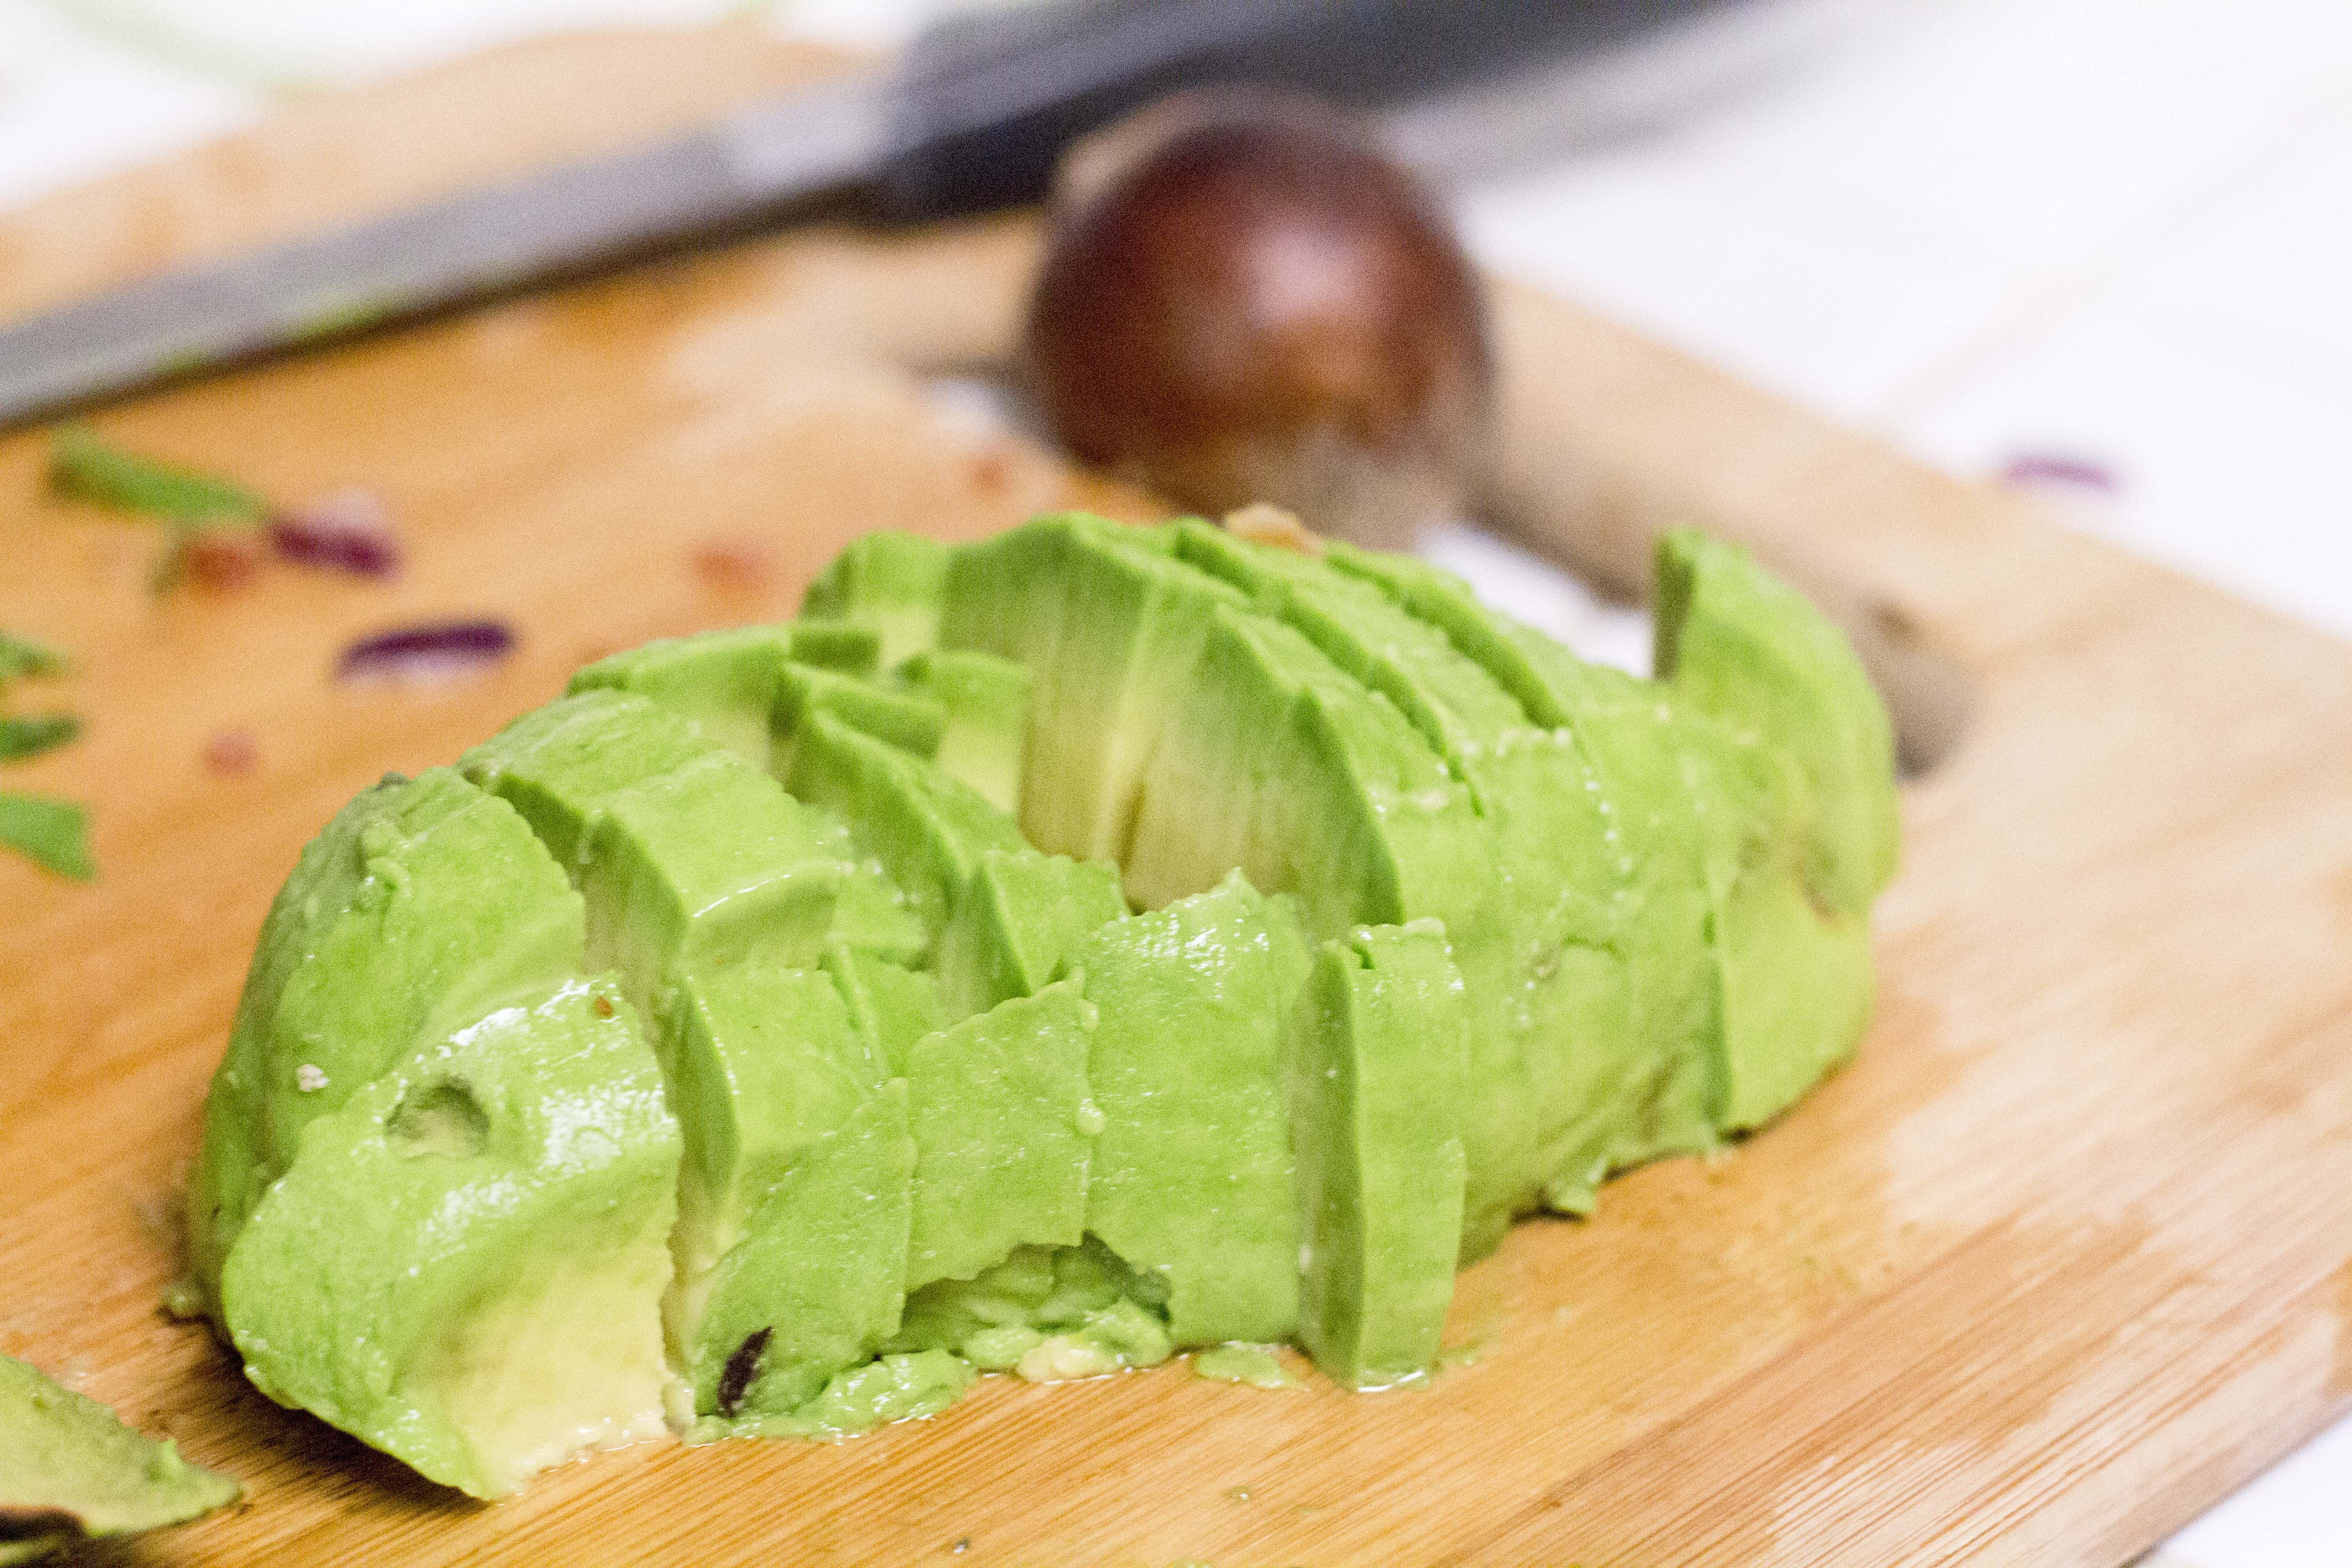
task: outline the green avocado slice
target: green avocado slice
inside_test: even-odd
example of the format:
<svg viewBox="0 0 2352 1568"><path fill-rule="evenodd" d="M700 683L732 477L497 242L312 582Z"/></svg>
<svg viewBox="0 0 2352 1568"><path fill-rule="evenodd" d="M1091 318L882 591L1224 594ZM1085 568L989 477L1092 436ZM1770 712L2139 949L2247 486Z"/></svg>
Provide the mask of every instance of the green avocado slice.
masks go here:
<svg viewBox="0 0 2352 1568"><path fill-rule="evenodd" d="M909 1292L940 1279L969 1279L1024 1245L1076 1246L1084 1235L1091 1150L1103 1118L1088 1094L1087 1060L1097 1013L1076 975L958 1022L915 1043L908 1063L908 1116L917 1151L911 1226L904 1283Z"/></svg>
<svg viewBox="0 0 2352 1568"><path fill-rule="evenodd" d="M0 1355L0 1563L26 1563L88 1539L132 1533L184 1522L234 1502L241 1495L237 1481L184 1460L172 1440L149 1440L123 1424L104 1405L58 1385L25 1362Z"/></svg>
<svg viewBox="0 0 2352 1568"><path fill-rule="evenodd" d="M305 849L267 917L231 1035L205 1107L204 1146L188 1191L191 1273L216 1318L219 1272L247 1215L295 1156L304 1127L334 1110L409 1048L578 970L585 946L585 907L559 868L512 807L442 768L408 781L391 777L351 801Z"/></svg>
<svg viewBox="0 0 2352 1568"><path fill-rule="evenodd" d="M842 993L852 1024L887 1078L904 1078L914 1042L945 1026L949 1019L935 979L926 972L908 968L870 950L838 942L829 947L822 962Z"/></svg>
<svg viewBox="0 0 2352 1568"><path fill-rule="evenodd" d="M1298 1336L1324 1372L1347 1387L1376 1388L1424 1379L1433 1363L1452 1292L1465 1193L1465 1158L1460 1129L1468 1084L1468 1018L1464 983L1433 921L1370 929L1319 949L1293 1030L1291 1068L1297 1145L1298 1204L1306 1235Z"/></svg>
<svg viewBox="0 0 2352 1568"><path fill-rule="evenodd" d="M774 770L781 778L792 776L794 743L811 712L823 710L852 728L928 760L940 749L947 721L945 707L926 694L820 668L793 664L785 666L771 717Z"/></svg>
<svg viewBox="0 0 2352 1568"><path fill-rule="evenodd" d="M823 1394L834 1378L870 1359L899 1325L909 1239L910 1195L919 1153L909 1132L908 1084L895 1079L863 1099L840 1125L807 1144L749 1214L744 1237L718 1264L710 1279L701 1332L688 1368L698 1414L725 1417L789 1417Z"/></svg>
<svg viewBox="0 0 2352 1568"><path fill-rule="evenodd" d="M1728 725L1788 752L1804 774L1812 803L1806 867L1807 882L1822 903L1843 915L1862 915L1894 877L1900 855L1900 830L1891 727L1884 703L1843 635L1805 597L1761 568L1743 548L1692 531L1677 531L1658 541L1655 626L1655 670L1689 703Z"/></svg>
<svg viewBox="0 0 2352 1568"><path fill-rule="evenodd" d="M908 658L937 645L950 551L930 537L893 531L876 531L852 541L812 583L804 594L801 613L806 620L845 623L873 631L878 637L881 668L894 668Z"/></svg>
<svg viewBox="0 0 2352 1568"><path fill-rule="evenodd" d="M933 649L913 657L895 673L903 688L939 704L946 719L934 757L944 771L968 784L1009 815L1018 817L1030 686L1028 669L1013 661L972 649Z"/></svg>
<svg viewBox="0 0 2352 1568"><path fill-rule="evenodd" d="M639 694L690 721L703 737L724 746L762 770L772 770L770 717L776 701L778 685L787 661L857 676L874 670L880 639L869 630L832 622L745 626L658 641L616 654L583 668L572 678L566 695L600 688Z"/></svg>
<svg viewBox="0 0 2352 1568"><path fill-rule="evenodd" d="M1237 868L1261 890L1297 894L1314 933L1335 937L1358 926L1437 918L1480 978L1504 973L1509 942L1495 837L1463 784L1389 699L1366 688L1292 626L1259 612L1248 594L1178 556L1181 531L1132 529L1080 515L1036 521L961 552L951 571L943 634L951 647L971 642L1030 664L1034 685L1024 826L1043 847L1086 854L1115 849L1131 901L1149 909L1213 887ZM1491 1096L1494 1123L1479 1127L1470 1154L1475 1201L1463 1252L1471 1258L1497 1240L1527 1187L1538 1142L1533 1097L1507 1060L1503 1078L1516 1091ZM1499 1019L1512 1004L1506 987L1484 986L1473 1005ZM1516 1037L1481 1030L1482 1060L1512 1056Z"/></svg>
<svg viewBox="0 0 2352 1568"><path fill-rule="evenodd" d="M721 1369L742 1338L706 1333L707 1309L721 1264L750 1234L754 1205L807 1159L817 1143L845 1125L887 1080L887 1068L856 1023L833 972L754 959L721 964L687 966L679 977L677 1019L667 1051L670 1094L685 1134L677 1220L673 1240L676 1271L665 1312L674 1361L688 1372L700 1414L713 1414ZM760 1277L738 1273L736 1295L755 1300ZM902 1237L888 1256L893 1271L904 1253Z"/></svg>
<svg viewBox="0 0 2352 1568"><path fill-rule="evenodd" d="M984 849L947 923L936 966L950 1013L957 1016L983 1011L1011 998L1032 994L1058 977L1073 949L1095 929L1127 914L1118 873L1108 866L1023 850Z"/></svg>
<svg viewBox="0 0 2352 1568"><path fill-rule="evenodd" d="M847 867L827 853L821 826L770 777L695 734L688 721L636 696L593 689L525 716L460 760L469 777L516 805L561 861L572 868L589 903L589 960L622 968L638 1005L660 1020L671 969L683 961L712 962L756 953L803 965L814 963L832 926Z"/></svg>
<svg viewBox="0 0 2352 1568"><path fill-rule="evenodd" d="M1423 563L1333 545L1328 557L1338 568L1375 582L1490 670L1543 723L1561 725L1591 763L1622 849L1621 949L1628 962L1633 1024L1617 1082L1547 1195L1553 1206L1581 1213L1607 1170L1705 1146L1719 1132L1758 1126L1853 1048L1869 1013L1872 984L1864 920L1821 908L1804 896L1802 863L1812 808L1809 783L1779 748L1755 735L1739 736L1684 700L1681 690L1584 663L1551 639L1486 610L1455 578Z"/></svg>
<svg viewBox="0 0 2352 1568"><path fill-rule="evenodd" d="M1091 1233L1076 1247L1023 1246L970 1280L939 1280L908 1297L900 1329L885 1349L895 1352L952 1351L982 1371L1015 1372L1031 1381L1046 1382L1159 1364L1174 1352L1166 1321L1166 1280L1134 1269Z"/></svg>
<svg viewBox="0 0 2352 1568"><path fill-rule="evenodd" d="M949 571L940 639L950 648L982 650L1025 667L1032 679L1021 806L1021 826L1032 844L1076 858L1125 864L1157 721L1190 676L1205 627L1198 608L1203 598L1241 605L1240 593L1196 574L1161 570L1173 541L1165 531L1132 530L1087 514L1072 513L1041 519L956 552Z"/></svg>
<svg viewBox="0 0 2352 1568"><path fill-rule="evenodd" d="M1309 963L1307 945L1286 900L1265 900L1236 874L1213 891L1172 902L1156 912L1101 925L1073 959L1097 1014L1087 1075L1100 1117L1087 1187L1087 1227L1134 1269L1160 1279L1170 1336L1180 1345L1290 1339L1298 1324L1298 1233L1282 1026Z"/></svg>
<svg viewBox="0 0 2352 1568"><path fill-rule="evenodd" d="M1609 1084L1610 1058L1628 1031L1631 999L1625 964L1614 948L1616 876L1610 863L1609 820L1586 759L1559 731L1534 725L1517 700L1436 627L1415 617L1371 584L1289 550L1253 544L1209 524L1181 526L1179 553L1249 592L1265 611L1294 626L1349 675L1395 705L1465 785L1495 840L1507 940L1457 949L1473 1008L1468 1142L1482 1149L1524 1148L1532 1158L1520 1172L1482 1172L1466 1228L1476 1250L1572 1168L1580 1131ZM1524 1137L1526 1110L1535 1114L1534 1138Z"/></svg>
<svg viewBox="0 0 2352 1568"><path fill-rule="evenodd" d="M220 1286L225 1314L251 1380L275 1400L306 1408L435 1479L484 1498L510 1492L536 1471L591 1450L661 1435L666 1380L660 1305L669 1279L681 1143L653 1053L616 982L566 982L414 1050L304 1130L298 1157L263 1199L230 1252Z"/></svg>
<svg viewBox="0 0 2352 1568"><path fill-rule="evenodd" d="M834 813L845 821L859 851L877 859L892 883L906 892L910 907L934 942L977 868L981 853L991 848L1017 851L1025 847L1013 819L929 763L868 735L821 710L809 713L797 739L789 788L793 795Z"/></svg>

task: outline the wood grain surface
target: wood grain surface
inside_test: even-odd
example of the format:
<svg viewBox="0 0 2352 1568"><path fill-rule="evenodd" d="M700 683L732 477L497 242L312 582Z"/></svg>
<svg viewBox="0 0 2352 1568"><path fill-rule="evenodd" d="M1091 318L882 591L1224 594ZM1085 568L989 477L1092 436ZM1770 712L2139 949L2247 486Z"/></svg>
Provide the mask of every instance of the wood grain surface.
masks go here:
<svg viewBox="0 0 2352 1568"><path fill-rule="evenodd" d="M449 758L599 653L647 637L787 614L810 570L855 532L886 523L969 538L1064 503L1152 516L1153 504L940 411L916 371L1002 353L1036 241L1018 220L894 237L813 231L656 267L107 407L93 422L134 447L232 471L289 500L358 482L387 497L410 547L407 573L381 585L277 566L239 592L147 594L153 531L43 496L44 430L0 437L0 626L65 643L82 664L48 695L88 718L87 738L0 780L89 802L102 879L80 887L0 858L0 1351L27 1358L247 1483L237 1510L109 1552L114 1563L768 1563L1517 1565L2118 1564L2196 1513L2352 1398L2352 649L2056 529L2020 504L1937 476L1555 300L1498 295L1505 427L1484 497L1494 516L1621 583L1657 526L1692 519L1749 540L1820 591L1868 641L1926 771L1906 788L1907 867L1877 919L1883 1005L1860 1058L1782 1121L1717 1162L1672 1161L1612 1184L1592 1223L1530 1222L1462 1280L1450 1337L1465 1356L1426 1393L1264 1393L1197 1380L1181 1364L1073 1387L992 1381L950 1414L842 1446L650 1444L550 1474L517 1500L471 1504L255 1394L205 1332L160 1313L199 1110L263 910L302 842L360 785ZM0 223L0 310L694 115L826 65L745 31L582 40L506 54L289 112L257 133ZM432 616L509 618L520 651L481 677L421 691L337 688L334 655L352 637ZM207 764L222 735L251 739L249 771Z"/></svg>

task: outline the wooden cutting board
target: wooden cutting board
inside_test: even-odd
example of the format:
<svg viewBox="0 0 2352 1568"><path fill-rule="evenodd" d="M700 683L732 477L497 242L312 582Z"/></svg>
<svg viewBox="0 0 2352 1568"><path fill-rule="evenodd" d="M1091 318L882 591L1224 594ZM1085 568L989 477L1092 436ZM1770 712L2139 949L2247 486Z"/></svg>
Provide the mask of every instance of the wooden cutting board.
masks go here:
<svg viewBox="0 0 2352 1568"><path fill-rule="evenodd" d="M1421 1394L1264 1393L1199 1381L1181 1364L1076 1387L992 1383L947 1415L845 1445L645 1446L550 1475L515 1501L470 1504L254 1394L204 1331L164 1319L179 1189L258 920L301 843L360 785L449 758L600 652L656 635L787 614L810 570L857 531L887 524L969 538L1066 503L1149 517L1154 505L939 411L912 369L1002 354L1036 242L1011 221L894 238L812 231L511 303L105 409L94 423L131 446L231 471L285 499L359 482L388 497L411 548L406 574L383 585L276 567L242 592L147 595L153 531L42 497L43 431L0 437L0 626L64 642L83 662L53 696L89 719L88 737L4 780L89 802L102 879L79 887L0 859L0 1350L28 1358L247 1483L240 1510L110 1555L116 1563L1219 1564L2116 1564L2157 1541L2347 1405L2352 1351L2352 649L2053 527L2022 504L1937 476L1560 303L1507 290L1498 302L1507 429L1484 499L1493 513L1622 581L1657 525L1687 518L1750 540L1837 605L1885 674L1925 773L1906 788L1907 867L1877 919L1884 1003L1860 1059L1780 1123L1719 1161L1665 1163L1612 1184L1593 1222L1530 1221L1462 1280L1451 1336L1467 1358ZM0 313L155 266L687 120L827 64L742 30L541 45L289 111L264 131L0 223ZM423 692L339 689L330 669L351 637L430 616L509 619L520 652L487 675ZM207 766L220 735L254 741L250 772Z"/></svg>

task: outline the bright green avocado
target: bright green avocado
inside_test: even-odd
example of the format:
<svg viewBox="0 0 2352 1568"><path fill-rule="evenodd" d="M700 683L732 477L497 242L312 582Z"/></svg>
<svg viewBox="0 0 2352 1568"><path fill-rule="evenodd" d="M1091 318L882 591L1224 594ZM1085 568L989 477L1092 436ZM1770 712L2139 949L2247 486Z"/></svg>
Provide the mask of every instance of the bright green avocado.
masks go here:
<svg viewBox="0 0 2352 1568"><path fill-rule="evenodd" d="M1048 1382L1158 1364L1174 1352L1166 1321L1166 1284L1158 1276L1136 1271L1091 1234L1076 1247L1023 1246L970 1280L940 1280L909 1296L899 1331L886 1348L894 1351L950 1350L983 1371L1015 1372L1031 1381Z"/></svg>
<svg viewBox="0 0 2352 1568"><path fill-rule="evenodd" d="M200 1291L215 1304L220 1269L249 1212L294 1157L305 1125L339 1106L411 1047L577 971L583 960L585 920L583 903L516 811L444 768L407 780L392 777L358 796L307 847L268 915L226 1050L206 1105L205 1143L189 1191L189 1262Z"/></svg>
<svg viewBox="0 0 2352 1568"><path fill-rule="evenodd" d="M808 586L801 607L804 620L845 623L874 632L879 639L879 663L888 669L939 644L940 615L950 554L947 546L929 537L892 531L876 531L850 542Z"/></svg>
<svg viewBox="0 0 2352 1568"><path fill-rule="evenodd" d="M1586 758L1559 730L1535 726L1517 699L1434 626L1415 617L1373 585L1289 550L1252 544L1208 524L1188 523L1179 530L1179 554L1251 593L1261 608L1298 630L1349 675L1394 705L1463 781L1495 841L1506 940L1456 948L1474 1007L1467 1110L1470 1145L1485 1151L1524 1149L1531 1158L1519 1170L1482 1169L1471 1196L1465 1255L1475 1257L1547 1190L1586 1174L1577 1152L1591 1107L1609 1084L1612 1053L1627 1036L1631 998L1626 966L1614 948L1616 876L1611 863L1608 816Z"/></svg>
<svg viewBox="0 0 2352 1568"><path fill-rule="evenodd" d="M410 1051L303 1131L299 1155L264 1197L228 1254L220 1304L251 1381L274 1399L308 1409L438 1481L484 1498L505 1494L539 1470L585 1452L662 1434L666 1372L660 1306L668 1280L681 1142L652 1051L614 982L565 982Z"/></svg>
<svg viewBox="0 0 2352 1568"><path fill-rule="evenodd" d="M758 960L686 967L679 977L676 1022L667 1053L669 1092L685 1132L678 1222L672 1242L677 1273L665 1310L674 1357L688 1370L700 1414L712 1414L721 1369L742 1336L714 1342L703 1323L717 1270L750 1232L754 1206L881 1091L889 1075L869 1036L859 1027L833 971ZM755 1297L763 1282L738 1269L737 1296ZM902 1235L888 1247L886 1272L895 1272L905 1247Z"/></svg>
<svg viewBox="0 0 2352 1568"><path fill-rule="evenodd" d="M1298 1231L1281 1028L1307 968L1307 950L1287 901L1265 900L1236 874L1213 891L1172 902L1156 912L1101 925L1074 955L1097 1016L1087 1076L1101 1123L1094 1142L1087 1204L1087 1227L1137 1272L1160 1279L1171 1337L1181 1345L1289 1339L1297 1326Z"/></svg>
<svg viewBox="0 0 2352 1568"><path fill-rule="evenodd" d="M837 942L826 952L822 963L838 985L852 1022L872 1057L883 1066L886 1078L903 1078L914 1042L945 1026L947 1018L937 983L929 973L904 966L869 950Z"/></svg>
<svg viewBox="0 0 2352 1568"><path fill-rule="evenodd" d="M795 742L794 766L787 785L795 797L830 811L845 822L860 854L875 858L893 884L903 890L929 938L935 942L987 848L1018 851L1025 847L1013 821L974 792L927 762L851 727L822 710L810 713Z"/></svg>
<svg viewBox="0 0 2352 1568"><path fill-rule="evenodd" d="M938 703L946 718L934 756L943 770L974 788L1002 810L1018 817L1030 689L1029 670L1010 660L971 649L933 649L913 657L895 673L903 688Z"/></svg>
<svg viewBox="0 0 2352 1568"><path fill-rule="evenodd" d="M683 961L715 962L755 953L804 965L814 963L831 928L847 867L826 853L821 828L770 776L694 733L688 721L641 698L593 689L525 716L460 760L467 775L516 805L562 862L572 868L590 905L590 962L621 967L639 1005L661 1018L669 970Z"/></svg>
<svg viewBox="0 0 2352 1568"><path fill-rule="evenodd" d="M908 1065L908 1112L917 1154L905 1283L909 1291L938 1279L969 1279L1024 1246L1075 1246L1084 1234L1091 1149L1103 1120L1088 1091L1087 1061L1097 1014L1074 976L961 1021L914 1044Z"/></svg>
<svg viewBox="0 0 2352 1568"><path fill-rule="evenodd" d="M880 639L871 631L845 625L809 623L782 626L754 626L658 641L608 657L574 673L567 694L606 688L641 695L690 721L704 737L730 749L761 769L771 769L770 717L786 661L860 676L874 670Z"/></svg>
<svg viewBox="0 0 2352 1568"><path fill-rule="evenodd" d="M780 680L771 718L773 769L781 779L792 776L794 742L810 713L822 710L832 715L845 724L927 760L937 753L946 724L946 710L940 703L921 693L815 667L788 663Z"/></svg>
<svg viewBox="0 0 2352 1568"><path fill-rule="evenodd" d="M1129 530L1099 518L1074 513L1042 519L956 552L948 576L940 634L947 647L986 651L1025 667L1032 681L1019 821L1028 840L1045 850L1125 866L1158 720L1189 679L1206 626L1199 607L1205 599L1244 604L1240 593L1192 573L1168 570L1173 538L1164 531Z"/></svg>
<svg viewBox="0 0 2352 1568"><path fill-rule="evenodd" d="M1883 702L1845 638L1806 598L1766 572L1740 547L1687 530L1663 536L1656 550L1655 669L1685 700L1738 731L1786 752L1803 773L1812 797L1806 877L1819 900L1841 915L1862 915L1895 874L1900 836L1891 726Z"/></svg>
<svg viewBox="0 0 2352 1568"><path fill-rule="evenodd" d="M1369 929L1321 947L1294 1025L1291 1065L1300 1213L1305 1234L1298 1337L1328 1376L1347 1386L1374 1389L1423 1379L1432 1368L1451 1298L1465 1192L1465 1159L1460 1130L1468 1085L1468 1014L1462 978L1451 961L1442 928L1420 924Z"/></svg>
<svg viewBox="0 0 2352 1568"><path fill-rule="evenodd" d="M910 535L868 535L811 585L803 622L677 639L603 660L450 769L364 793L307 850L271 912L212 1100L190 1204L194 1268L255 1382L456 1487L492 1496L572 1454L661 1432L833 1438L944 1408L983 1370L1048 1381L1156 1364L1180 1348L1297 1339L1340 1384L1378 1388L1428 1376L1457 1269L1534 1203L1584 1213L1608 1172L1766 1123L1854 1047L1873 1000L1867 907L1894 868L1895 813L1884 711L1836 630L1737 550L1679 535L1661 549L1659 683L1599 668L1480 605L1433 566L1333 545L1317 558L1245 542L1197 521L1146 530L1067 514L957 550Z"/></svg>
<svg viewBox="0 0 2352 1568"><path fill-rule="evenodd" d="M867 1360L898 1328L904 1297L917 1145L909 1135L908 1084L897 1079L864 1098L840 1124L804 1146L750 1213L743 1239L719 1262L709 1280L699 1335L688 1367L698 1415L790 1417L824 1394L835 1376Z"/></svg>
<svg viewBox="0 0 2352 1568"><path fill-rule="evenodd" d="M1035 993L1058 976L1074 948L1097 928L1128 912L1117 872L1108 866L1023 850L983 849L949 918L936 965L950 1011L956 1016L983 1011L1003 1001Z"/></svg>
<svg viewBox="0 0 2352 1568"><path fill-rule="evenodd" d="M136 1532L184 1522L236 1501L241 1491L236 1480L192 1464L181 1458L172 1440L152 1441L125 1426L103 1405L58 1385L25 1362L0 1355L0 1564L29 1562L82 1541Z"/></svg>

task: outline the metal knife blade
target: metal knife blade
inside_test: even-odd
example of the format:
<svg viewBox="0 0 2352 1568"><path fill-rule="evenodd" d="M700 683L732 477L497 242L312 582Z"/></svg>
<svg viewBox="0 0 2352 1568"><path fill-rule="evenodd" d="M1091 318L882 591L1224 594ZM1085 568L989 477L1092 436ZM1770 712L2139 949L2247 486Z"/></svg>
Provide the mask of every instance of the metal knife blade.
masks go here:
<svg viewBox="0 0 2352 1568"><path fill-rule="evenodd" d="M874 177L890 153L896 76L880 72L814 87L749 109L692 134L469 193L321 235L136 283L0 329L0 424L76 400L450 303L671 238L738 225Z"/></svg>

